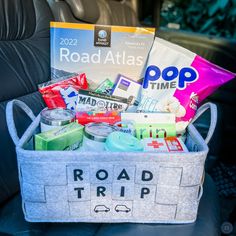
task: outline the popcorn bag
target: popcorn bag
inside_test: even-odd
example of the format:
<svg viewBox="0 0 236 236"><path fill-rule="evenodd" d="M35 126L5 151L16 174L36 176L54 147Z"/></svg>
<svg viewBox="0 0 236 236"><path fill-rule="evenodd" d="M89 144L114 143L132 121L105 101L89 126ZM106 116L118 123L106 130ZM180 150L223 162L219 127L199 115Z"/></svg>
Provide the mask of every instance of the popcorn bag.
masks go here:
<svg viewBox="0 0 236 236"><path fill-rule="evenodd" d="M138 108L138 111L147 112L168 112L176 114L176 125L177 133L183 133L188 125L191 121L196 113L198 106L204 99L215 91L219 87L235 77L235 74L225 70L219 67L186 49L177 45L156 37L148 58L147 66L144 78L142 89L141 101Z"/></svg>

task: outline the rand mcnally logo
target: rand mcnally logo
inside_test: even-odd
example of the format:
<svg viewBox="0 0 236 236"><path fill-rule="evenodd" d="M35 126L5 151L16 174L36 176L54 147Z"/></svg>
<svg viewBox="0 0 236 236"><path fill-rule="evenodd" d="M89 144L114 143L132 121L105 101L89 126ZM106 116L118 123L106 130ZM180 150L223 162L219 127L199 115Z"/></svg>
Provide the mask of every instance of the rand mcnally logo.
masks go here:
<svg viewBox="0 0 236 236"><path fill-rule="evenodd" d="M94 37L94 46L101 47L110 47L111 45L111 27L107 26L95 26Z"/></svg>

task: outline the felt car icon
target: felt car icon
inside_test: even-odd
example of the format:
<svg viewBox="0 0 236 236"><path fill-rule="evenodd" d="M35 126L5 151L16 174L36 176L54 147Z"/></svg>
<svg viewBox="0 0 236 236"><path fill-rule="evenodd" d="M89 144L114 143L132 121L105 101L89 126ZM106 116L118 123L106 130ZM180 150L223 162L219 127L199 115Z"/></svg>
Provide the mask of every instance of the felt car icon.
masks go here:
<svg viewBox="0 0 236 236"><path fill-rule="evenodd" d="M115 207L115 211L118 212L126 212L127 213L131 211L132 210L125 205L118 205Z"/></svg>
<svg viewBox="0 0 236 236"><path fill-rule="evenodd" d="M110 208L109 208L104 205L99 205L95 206L94 210L96 213L101 212L109 212L110 210Z"/></svg>

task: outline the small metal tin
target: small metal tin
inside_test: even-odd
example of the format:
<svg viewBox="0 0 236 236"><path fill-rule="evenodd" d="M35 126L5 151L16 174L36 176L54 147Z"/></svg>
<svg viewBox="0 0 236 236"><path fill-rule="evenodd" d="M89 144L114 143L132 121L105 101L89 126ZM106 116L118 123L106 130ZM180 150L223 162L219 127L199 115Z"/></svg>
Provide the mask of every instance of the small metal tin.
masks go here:
<svg viewBox="0 0 236 236"><path fill-rule="evenodd" d="M89 123L85 125L84 133L83 144L81 150L86 151L104 151L105 147L105 143L108 135L113 132L117 130L116 127L104 122L100 123L96 123L92 122L94 123Z"/></svg>
<svg viewBox="0 0 236 236"><path fill-rule="evenodd" d="M108 135L113 132L117 130L116 127L113 126L107 123L90 123L86 125L85 126L84 135L89 139L94 141L101 142L105 142Z"/></svg>
<svg viewBox="0 0 236 236"><path fill-rule="evenodd" d="M46 108L45 109L41 111L40 115L41 115L40 121L41 127L41 132L44 132L50 130L59 126L63 126L68 124L74 121L75 119L75 112L71 110L62 108L56 108L52 109Z"/></svg>

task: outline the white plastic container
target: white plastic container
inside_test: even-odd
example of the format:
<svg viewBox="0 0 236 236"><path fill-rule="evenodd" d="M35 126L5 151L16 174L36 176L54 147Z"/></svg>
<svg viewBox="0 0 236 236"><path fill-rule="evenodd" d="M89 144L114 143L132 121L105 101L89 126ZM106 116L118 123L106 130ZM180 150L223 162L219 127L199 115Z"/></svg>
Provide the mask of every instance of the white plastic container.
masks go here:
<svg viewBox="0 0 236 236"><path fill-rule="evenodd" d="M58 108L52 109L46 108L40 112L40 122L41 132L45 132L61 126L67 125L75 120L75 112L71 110L62 108Z"/></svg>

